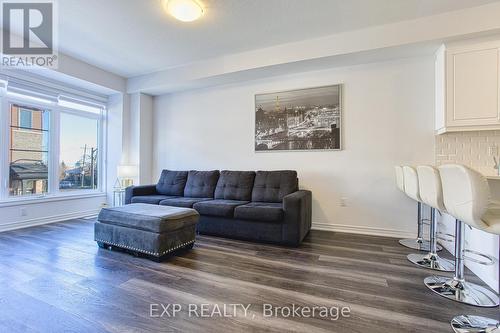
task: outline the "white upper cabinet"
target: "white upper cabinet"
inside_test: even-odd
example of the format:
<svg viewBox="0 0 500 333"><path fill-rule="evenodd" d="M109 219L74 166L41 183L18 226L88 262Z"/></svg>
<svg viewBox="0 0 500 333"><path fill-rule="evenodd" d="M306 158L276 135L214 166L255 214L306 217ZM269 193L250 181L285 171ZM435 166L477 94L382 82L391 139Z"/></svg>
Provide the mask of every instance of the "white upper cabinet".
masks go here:
<svg viewBox="0 0 500 333"><path fill-rule="evenodd" d="M436 129L439 134L454 131L464 131L500 129L500 44L500 40L496 41L478 42L471 41L441 47L436 56Z"/></svg>

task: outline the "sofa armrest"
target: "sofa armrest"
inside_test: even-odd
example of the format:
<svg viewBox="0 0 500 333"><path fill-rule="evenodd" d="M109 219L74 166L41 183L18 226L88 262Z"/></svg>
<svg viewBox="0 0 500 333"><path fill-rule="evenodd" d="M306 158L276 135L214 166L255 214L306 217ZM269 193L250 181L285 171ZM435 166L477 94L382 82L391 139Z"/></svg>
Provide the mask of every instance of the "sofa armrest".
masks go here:
<svg viewBox="0 0 500 333"><path fill-rule="evenodd" d="M125 189L125 204L130 204L133 196L140 196L153 195L157 194L156 189L156 185L142 185L140 186L130 186Z"/></svg>
<svg viewBox="0 0 500 333"><path fill-rule="evenodd" d="M299 190L284 197L283 201L284 219L284 223L282 232L283 242L290 245L298 246L311 228L312 212L312 192L307 190Z"/></svg>

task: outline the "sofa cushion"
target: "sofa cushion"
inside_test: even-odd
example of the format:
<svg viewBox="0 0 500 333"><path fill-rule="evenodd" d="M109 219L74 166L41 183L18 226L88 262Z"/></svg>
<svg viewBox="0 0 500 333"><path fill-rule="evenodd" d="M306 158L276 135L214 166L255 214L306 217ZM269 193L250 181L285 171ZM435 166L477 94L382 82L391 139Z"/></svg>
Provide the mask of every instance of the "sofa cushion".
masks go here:
<svg viewBox="0 0 500 333"><path fill-rule="evenodd" d="M251 201L251 195L255 176L255 172L251 171L231 171L225 170L221 171L220 175L215 191L215 199L236 200L247 201Z"/></svg>
<svg viewBox="0 0 500 333"><path fill-rule="evenodd" d="M203 215L217 216L222 217L233 217L234 213L234 209L238 206L247 204L250 201L231 200L218 199L214 200L199 202L194 204L193 208Z"/></svg>
<svg viewBox="0 0 500 333"><path fill-rule="evenodd" d="M179 198L175 198L163 200L159 202L160 205L169 206L192 208L195 203L204 201L213 200L213 198L201 198L181 197L177 197Z"/></svg>
<svg viewBox="0 0 500 333"><path fill-rule="evenodd" d="M177 171L163 170L157 185L156 184L156 189L158 194L174 196L183 196L184 190L186 184L188 172L186 171Z"/></svg>
<svg viewBox="0 0 500 333"><path fill-rule="evenodd" d="M234 217L238 219L249 220L261 221L272 222L281 222L283 218L284 214L283 207L281 203L252 202L245 205L240 206L236 207L234 213Z"/></svg>
<svg viewBox="0 0 500 333"><path fill-rule="evenodd" d="M175 198L175 196L155 195L148 195L144 196L133 196L131 199L131 203L139 203L154 204L158 205L160 201L167 199Z"/></svg>
<svg viewBox="0 0 500 333"><path fill-rule="evenodd" d="M285 196L298 190L298 183L296 171L286 170L281 171L257 171L252 192L252 202L273 202L277 203L282 201Z"/></svg>
<svg viewBox="0 0 500 333"><path fill-rule="evenodd" d="M219 177L220 172L218 170L210 171L196 171L192 170L194 171L189 171L185 188L184 189L184 197L201 198L214 198L214 193Z"/></svg>

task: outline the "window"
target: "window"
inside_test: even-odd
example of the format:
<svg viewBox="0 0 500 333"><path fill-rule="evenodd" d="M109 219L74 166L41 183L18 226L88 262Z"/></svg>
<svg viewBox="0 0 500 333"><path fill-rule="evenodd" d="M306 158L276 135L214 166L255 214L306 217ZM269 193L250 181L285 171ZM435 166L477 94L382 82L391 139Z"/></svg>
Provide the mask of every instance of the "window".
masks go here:
<svg viewBox="0 0 500 333"><path fill-rule="evenodd" d="M60 119L60 157L59 180L59 190L64 191L79 189L97 189L98 185L99 156L98 139L98 128L99 123L97 119L83 117L69 113L61 112Z"/></svg>
<svg viewBox="0 0 500 333"><path fill-rule="evenodd" d="M49 136L49 111L12 104L9 109L11 110L9 160L9 196L19 196L37 194L42 194L48 192L48 174Z"/></svg>
<svg viewBox="0 0 500 333"><path fill-rule="evenodd" d="M103 176L103 140L104 135L103 126L106 113L103 107L84 101L80 105L79 101L63 102L56 98L44 100L40 98L36 99L7 91L6 96L2 97L3 102L0 111L0 142L5 142L0 147L0 200L43 196L52 194L61 195L93 191L103 191L105 180Z"/></svg>
<svg viewBox="0 0 500 333"><path fill-rule="evenodd" d="M19 126L22 128L30 128L32 127L33 115L33 111L23 108L19 108Z"/></svg>

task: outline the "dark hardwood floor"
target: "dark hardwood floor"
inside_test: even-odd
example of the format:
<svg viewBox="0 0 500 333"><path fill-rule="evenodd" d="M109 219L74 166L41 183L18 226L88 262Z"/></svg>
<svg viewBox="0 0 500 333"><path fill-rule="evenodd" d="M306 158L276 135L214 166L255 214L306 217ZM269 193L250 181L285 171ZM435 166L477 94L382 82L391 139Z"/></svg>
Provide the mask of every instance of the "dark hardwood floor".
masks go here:
<svg viewBox="0 0 500 333"><path fill-rule="evenodd" d="M300 248L286 248L205 236L199 236L193 250L183 252L162 263L157 263L123 253L99 249L93 239L93 220L74 220L66 222L8 232L0 233L0 332L305 332L452 332L448 321L455 315L463 313L497 316L499 309L480 309L449 301L433 294L423 284L423 279L434 273L413 266L405 259L410 250L399 246L396 239L316 231L312 231ZM350 307L350 316L333 320L316 315L312 318L285 317L263 317L263 304L276 307ZM202 305L207 303L208 313L226 304L226 317L200 318ZM161 305L175 304L182 308L174 317L162 314ZM249 307L246 313L239 306L235 317L230 304L242 304ZM188 305L193 303L193 312L189 316ZM150 317L152 306L155 317Z"/></svg>

